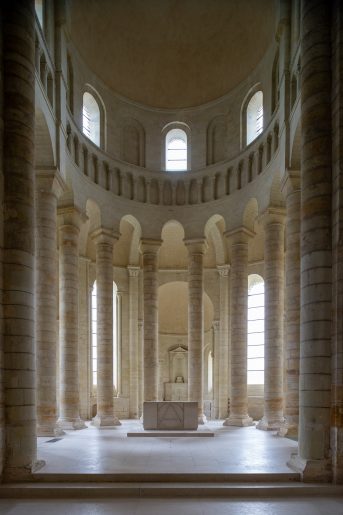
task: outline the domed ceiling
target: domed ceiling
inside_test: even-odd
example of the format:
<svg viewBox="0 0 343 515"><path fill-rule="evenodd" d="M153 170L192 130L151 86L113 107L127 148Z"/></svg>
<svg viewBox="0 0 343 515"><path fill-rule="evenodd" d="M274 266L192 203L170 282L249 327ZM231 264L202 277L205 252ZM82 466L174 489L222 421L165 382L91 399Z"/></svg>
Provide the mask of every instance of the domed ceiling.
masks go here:
<svg viewBox="0 0 343 515"><path fill-rule="evenodd" d="M199 105L223 96L249 75L260 60L273 40L275 29L275 0L67 0L68 26L72 40L82 57L99 78L111 89L122 96L149 106L169 108L179 108Z"/></svg>

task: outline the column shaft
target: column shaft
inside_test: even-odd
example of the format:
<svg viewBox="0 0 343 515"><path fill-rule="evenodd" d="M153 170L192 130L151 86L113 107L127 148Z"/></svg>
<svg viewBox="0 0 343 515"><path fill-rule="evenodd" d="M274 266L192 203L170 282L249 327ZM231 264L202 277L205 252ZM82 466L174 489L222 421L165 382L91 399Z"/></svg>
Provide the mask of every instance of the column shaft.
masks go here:
<svg viewBox="0 0 343 515"><path fill-rule="evenodd" d="M228 325L229 321L229 311L228 307L229 301L229 265L224 265L219 267L218 266L219 276L220 304L220 328L219 361L219 406L218 415L219 419L223 419L227 417L228 413L229 385L229 337L229 329Z"/></svg>
<svg viewBox="0 0 343 515"><path fill-rule="evenodd" d="M248 413L247 376L247 320L248 298L248 242L249 234L245 231L239 231L234 234L231 246L230 308L231 322L231 386L230 409L229 417L225 420L224 425L229 426L251 426L253 422Z"/></svg>
<svg viewBox="0 0 343 515"><path fill-rule="evenodd" d="M2 7L3 69L3 99L4 207L3 299L4 400L5 406L4 465L4 476L8 478L18 478L27 476L37 466L36 431L35 367L34 324L34 116L34 63L35 45L34 22L34 2L30 0L20 0L13 2L5 2Z"/></svg>
<svg viewBox="0 0 343 515"><path fill-rule="evenodd" d="M139 350L138 339L138 297L139 275L139 267L128 267L129 277L129 306L130 314L129 312L130 330L130 406L129 410L130 418L138 418L138 408L139 386L138 382L139 376L138 369L139 357L138 348Z"/></svg>
<svg viewBox="0 0 343 515"><path fill-rule="evenodd" d="M159 370L158 347L158 251L162 242L155 240L142 240L141 245L141 251L143 255L143 283L144 335L144 401L158 401Z"/></svg>
<svg viewBox="0 0 343 515"><path fill-rule="evenodd" d="M299 178L288 178L286 186L286 243L285 266L286 279L285 294L285 311L286 315L285 336L285 370L286 374L285 425L281 430L281 434L286 434L297 436L298 432L299 406L299 368L300 346L300 208L301 198Z"/></svg>
<svg viewBox="0 0 343 515"><path fill-rule="evenodd" d="M65 208L61 213L62 224L59 228L59 268L60 290L59 301L60 323L60 407L58 426L65 429L82 429L86 427L79 414L79 379L78 368L79 364L78 341L78 246L81 218L77 211L72 208Z"/></svg>
<svg viewBox="0 0 343 515"><path fill-rule="evenodd" d="M213 320L213 353L214 357L213 370L213 389L212 387L213 400L211 412L211 418L218 418L219 410L219 399L220 379L219 375L220 363L220 320ZM204 362L205 370L206 368L206 362ZM209 373L207 369L207 378ZM205 383L206 386L206 380Z"/></svg>
<svg viewBox="0 0 343 515"><path fill-rule="evenodd" d="M204 414L203 385L204 365L203 361L204 341L203 287L203 261L205 249L205 240L187 240L186 243L189 253L188 270L188 284L189 290L188 313L188 400L198 402L198 420L201 425L207 420Z"/></svg>
<svg viewBox="0 0 343 515"><path fill-rule="evenodd" d="M99 229L92 234L96 249L96 272L97 294L97 414L92 423L98 427L120 425L119 420L114 415L114 411L113 398L114 394L113 373L113 246L115 239L111 232L104 229Z"/></svg>
<svg viewBox="0 0 343 515"><path fill-rule="evenodd" d="M139 374L139 416L141 416L143 412L144 392L144 331L143 329L144 325L143 320L139 319L138 322L138 350L139 368L138 366Z"/></svg>
<svg viewBox="0 0 343 515"><path fill-rule="evenodd" d="M301 299L299 425L299 460L293 459L293 464L302 470L304 480L329 480L331 476L330 426L331 398L331 352L332 320L332 233L331 229L332 215L332 145L331 118L332 114L331 95L331 3L324 0L302 0L301 7L302 34L301 41L301 122L302 142L301 165Z"/></svg>
<svg viewBox="0 0 343 515"><path fill-rule="evenodd" d="M268 430L280 429L284 422L283 411L283 349L284 283L284 212L276 212L272 214L266 214L264 219L265 239L264 271L265 289L265 333L264 366L264 415L257 425L257 429Z"/></svg>
<svg viewBox="0 0 343 515"><path fill-rule="evenodd" d="M51 436L63 433L56 425L57 421L57 400L56 395L57 381L56 377L57 371L57 312L58 308L57 299L58 280L57 257L57 199L51 183L50 188L44 187L44 179L37 179L36 192L36 271L35 275L36 341L37 396L37 436Z"/></svg>

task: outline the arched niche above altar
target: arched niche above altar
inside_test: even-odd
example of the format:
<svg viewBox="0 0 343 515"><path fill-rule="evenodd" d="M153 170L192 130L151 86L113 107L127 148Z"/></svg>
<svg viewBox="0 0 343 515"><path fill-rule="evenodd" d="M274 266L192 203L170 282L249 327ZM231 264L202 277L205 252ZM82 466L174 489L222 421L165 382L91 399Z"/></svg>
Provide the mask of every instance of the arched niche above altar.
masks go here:
<svg viewBox="0 0 343 515"><path fill-rule="evenodd" d="M171 348L168 350L169 366L169 382L165 383L165 400L176 401L187 401L188 397L188 349L181 345Z"/></svg>
<svg viewBox="0 0 343 515"><path fill-rule="evenodd" d="M169 368L170 374L169 381L172 383L188 383L188 349L183 346L179 345L175 348L169 349Z"/></svg>

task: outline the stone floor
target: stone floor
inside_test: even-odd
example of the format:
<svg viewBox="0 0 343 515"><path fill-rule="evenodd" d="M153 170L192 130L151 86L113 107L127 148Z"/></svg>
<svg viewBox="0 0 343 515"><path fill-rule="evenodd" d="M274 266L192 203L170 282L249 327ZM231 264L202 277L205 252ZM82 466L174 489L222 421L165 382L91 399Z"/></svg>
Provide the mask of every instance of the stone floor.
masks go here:
<svg viewBox="0 0 343 515"><path fill-rule="evenodd" d="M97 474L108 473L211 473L215 472L232 473L290 473L286 463L292 451L296 451L297 443L288 439L275 436L269 432L258 431L253 427L241 428L225 427L219 422L210 422L200 430L209 430L215 433L214 438L176 437L127 438L127 432L142 430L138 421L124 421L122 426L109 429L97 429L91 426L86 430L67 433L62 439L50 443L51 438L39 438L38 458L46 460L46 466L38 472L62 474L67 473ZM29 499L30 495L26 498L0 499L0 515L7 515L58 515L242 515L343 515L343 493L333 496L318 492L316 497L288 494L266 497L271 492L267 488L267 494L254 494L250 497L245 496L221 498L214 496L207 498L193 497L173 498L168 494L160 498L138 497L109 498L104 495L100 498L83 499L78 495L67 499L55 494L55 499Z"/></svg>
<svg viewBox="0 0 343 515"><path fill-rule="evenodd" d="M83 500L79 499L66 500L26 500L0 500L0 515L25 515L29 514L36 515L160 515L274 515L343 515L343 499L316 498L315 500L298 498L294 499L289 498L285 500L266 499L250 500L237 499L233 500L213 499L140 499Z"/></svg>
<svg viewBox="0 0 343 515"><path fill-rule="evenodd" d="M259 431L254 427L239 428L225 427L218 421L209 422L200 429L215 432L214 438L175 437L171 438L161 437L142 438L126 437L128 432L142 429L139 421L123 421L122 426L108 429L97 429L90 425L87 430L69 432L60 440L49 442L50 438L38 438L38 458L46 461L46 465L39 473L114 473L118 472L135 473L165 473L169 472L182 473L260 473L291 472L285 463L297 447L297 443L289 439L275 436L270 432Z"/></svg>

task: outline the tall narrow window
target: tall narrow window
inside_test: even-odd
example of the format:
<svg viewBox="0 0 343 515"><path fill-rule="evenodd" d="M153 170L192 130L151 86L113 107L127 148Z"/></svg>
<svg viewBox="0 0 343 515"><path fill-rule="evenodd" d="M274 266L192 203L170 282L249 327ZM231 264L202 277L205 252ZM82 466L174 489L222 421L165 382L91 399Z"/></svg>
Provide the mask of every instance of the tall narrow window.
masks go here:
<svg viewBox="0 0 343 515"><path fill-rule="evenodd" d="M92 382L93 386L97 386L97 285L95 280L93 287L91 298L91 350L92 372ZM113 283L113 382L114 388L117 388L118 378L118 361L117 357L118 353L117 338L117 287L115 283Z"/></svg>
<svg viewBox="0 0 343 515"><path fill-rule="evenodd" d="M92 352L91 356L92 362L92 383L94 386L97 385L97 286L95 280L92 291L91 304L91 338L92 336L91 343L91 348Z"/></svg>
<svg viewBox="0 0 343 515"><path fill-rule="evenodd" d="M248 357L247 368L248 384L264 384L264 282L261 276L255 274L249 275L248 304Z"/></svg>
<svg viewBox="0 0 343 515"><path fill-rule="evenodd" d="M262 91L257 91L251 98L247 106L246 115L246 125L247 129L246 133L247 137L247 145L254 141L263 130L263 95Z"/></svg>
<svg viewBox="0 0 343 515"><path fill-rule="evenodd" d="M208 355L208 391L210 394L213 390L213 354L211 350Z"/></svg>
<svg viewBox="0 0 343 515"><path fill-rule="evenodd" d="M187 171L187 136L186 132L181 129L176 128L169 131L166 136L166 143L165 147L166 151L166 161L165 165L167 171Z"/></svg>
<svg viewBox="0 0 343 515"><path fill-rule="evenodd" d="M98 146L100 146L100 111L99 106L97 102L93 96L89 93L85 92L83 96L83 117L82 122L83 128L83 132L92 142Z"/></svg>

